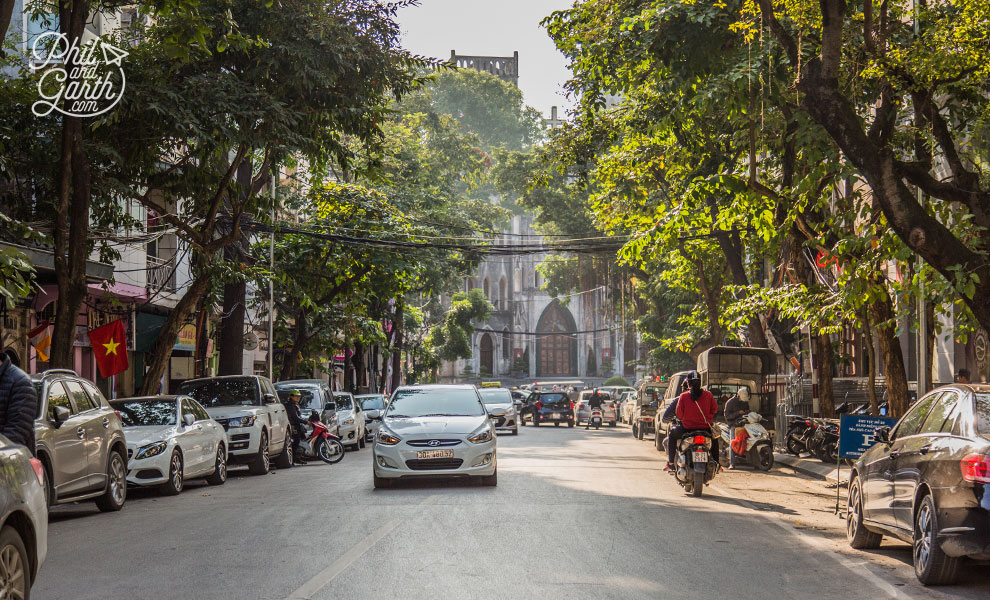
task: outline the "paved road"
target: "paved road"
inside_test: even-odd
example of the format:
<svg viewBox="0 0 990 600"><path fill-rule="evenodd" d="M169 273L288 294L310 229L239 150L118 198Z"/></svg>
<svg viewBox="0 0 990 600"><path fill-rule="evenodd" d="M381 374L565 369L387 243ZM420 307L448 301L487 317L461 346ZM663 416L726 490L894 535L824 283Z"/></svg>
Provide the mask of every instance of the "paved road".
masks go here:
<svg viewBox="0 0 990 600"><path fill-rule="evenodd" d="M493 489L454 485L421 484L377 492L371 485L371 447L348 455L338 466L308 465L255 478L237 470L222 488L193 483L180 496L168 498L141 491L132 493L120 514L99 514L91 504L60 507L52 514L49 558L34 589L34 599L226 599L251 600L399 598L403 600L461 598L565 599L584 598L708 600L726 598L986 598L990 579L971 576L963 586L938 592L922 589L912 578L906 545L876 555L836 551L838 543L822 534L841 523L817 505L825 502L800 488L809 482L783 474L726 473L699 499L688 497L661 469L652 443L635 441L625 429L593 431L542 426L499 438L499 486ZM828 526L805 526L819 519Z"/></svg>

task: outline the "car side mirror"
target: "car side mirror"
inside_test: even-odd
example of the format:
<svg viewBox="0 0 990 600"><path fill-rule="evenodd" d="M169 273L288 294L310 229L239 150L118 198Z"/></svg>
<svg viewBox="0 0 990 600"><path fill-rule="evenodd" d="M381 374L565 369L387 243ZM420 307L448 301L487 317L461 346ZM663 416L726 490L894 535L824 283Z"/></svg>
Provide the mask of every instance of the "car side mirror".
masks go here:
<svg viewBox="0 0 990 600"><path fill-rule="evenodd" d="M192 413L187 413L182 415L182 421L183 425L187 427L192 426L195 422L195 417Z"/></svg>
<svg viewBox="0 0 990 600"><path fill-rule="evenodd" d="M63 423L71 417L71 412L66 408L62 406L56 406L53 411L54 423L56 427L60 427Z"/></svg>
<svg viewBox="0 0 990 600"><path fill-rule="evenodd" d="M381 413L379 410L375 409L370 409L372 410L365 411L365 416L369 419L375 419L379 418Z"/></svg>
<svg viewBox="0 0 990 600"><path fill-rule="evenodd" d="M327 411L336 411L336 406L335 402L326 402L324 406L324 410Z"/></svg>
<svg viewBox="0 0 990 600"><path fill-rule="evenodd" d="M263 396L263 404L273 404L277 402L277 398L275 394L269 393L265 393Z"/></svg>
<svg viewBox="0 0 990 600"><path fill-rule="evenodd" d="M874 443L890 443L890 427L883 426L877 428L874 433L873 438Z"/></svg>

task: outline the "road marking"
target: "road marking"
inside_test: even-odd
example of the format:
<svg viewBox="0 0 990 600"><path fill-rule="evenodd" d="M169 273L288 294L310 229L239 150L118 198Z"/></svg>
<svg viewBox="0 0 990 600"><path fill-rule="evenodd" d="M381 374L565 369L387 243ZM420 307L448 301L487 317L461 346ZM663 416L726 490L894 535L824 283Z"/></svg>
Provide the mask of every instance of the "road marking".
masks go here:
<svg viewBox="0 0 990 600"><path fill-rule="evenodd" d="M287 596L285 600L309 600L368 551L379 541L409 519L392 519L367 536L352 547L332 563L297 589ZM423 499L418 505L430 504L437 496L433 495Z"/></svg>
<svg viewBox="0 0 990 600"><path fill-rule="evenodd" d="M866 579L888 598L898 599L915 597L905 593L906 590L900 590L881 578L881 573L873 568L867 561L858 561L850 558L834 550L825 539L799 532L779 518L772 518L768 520L805 544L829 556L844 567ZM725 498L758 512L767 513L752 502L730 494L725 490L710 484L709 488L719 493ZM865 569L869 574L862 573L860 569Z"/></svg>

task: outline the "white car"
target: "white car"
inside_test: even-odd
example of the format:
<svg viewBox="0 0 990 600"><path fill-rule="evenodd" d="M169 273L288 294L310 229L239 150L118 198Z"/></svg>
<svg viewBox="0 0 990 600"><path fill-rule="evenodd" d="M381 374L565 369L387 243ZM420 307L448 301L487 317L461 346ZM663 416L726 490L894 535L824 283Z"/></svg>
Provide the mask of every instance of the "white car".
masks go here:
<svg viewBox="0 0 990 600"><path fill-rule="evenodd" d="M24 445L16 444L0 434L0 463L3 467L0 471L0 503L0 597L7 599L30 597L30 590L47 555L48 528L48 508L45 489L46 468L39 459L34 458Z"/></svg>
<svg viewBox="0 0 990 600"><path fill-rule="evenodd" d="M391 397L373 446L373 465L374 487L387 488L401 478L444 477L468 477L487 486L497 486L496 436L493 422L487 412L477 389L469 385L418 385L398 388Z"/></svg>
<svg viewBox="0 0 990 600"><path fill-rule="evenodd" d="M348 392L333 392L334 400L336 404L336 414L339 427L339 436L343 445L349 446L354 450L358 450L366 445L367 428L364 413L359 402L355 401L354 396Z"/></svg>
<svg viewBox="0 0 990 600"><path fill-rule="evenodd" d="M495 429L508 429L512 435L519 435L519 420L517 410L510 391L505 388L481 388L479 392L483 402L494 423Z"/></svg>
<svg viewBox="0 0 990 600"><path fill-rule="evenodd" d="M372 440L374 436L381 424L381 417L385 407L385 399L383 394L363 394L354 397L360 406L365 418L367 439Z"/></svg>
<svg viewBox="0 0 990 600"><path fill-rule="evenodd" d="M210 485L222 485L227 479L227 439L223 427L213 420L199 403L187 396L162 395L113 400L110 404L120 414L127 447L128 461L127 484L137 486L157 486L164 495L180 494L187 479L204 478Z"/></svg>
<svg viewBox="0 0 990 600"><path fill-rule="evenodd" d="M267 474L271 467L271 458L275 456L275 466L283 469L293 467L292 435L285 407L278 400L274 386L267 377L250 376L222 376L184 381L178 388L178 393L191 396L203 406L209 415L227 431L228 463L246 463L253 474Z"/></svg>

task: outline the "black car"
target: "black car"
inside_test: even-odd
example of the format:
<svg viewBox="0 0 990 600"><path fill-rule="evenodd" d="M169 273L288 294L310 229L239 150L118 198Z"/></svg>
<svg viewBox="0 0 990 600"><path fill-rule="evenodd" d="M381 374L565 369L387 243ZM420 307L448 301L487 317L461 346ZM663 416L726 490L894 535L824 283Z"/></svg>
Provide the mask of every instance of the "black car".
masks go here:
<svg viewBox="0 0 990 600"><path fill-rule="evenodd" d="M556 427L565 422L569 427L575 426L573 409L574 405L567 393L550 391L546 392L539 391L533 394L529 399L533 404L533 425L538 426L543 423L553 423Z"/></svg>
<svg viewBox="0 0 990 600"><path fill-rule="evenodd" d="M525 390L511 390L511 395L519 418L520 424L524 424L527 418L532 421L535 410L535 401L531 398L535 398L535 393Z"/></svg>
<svg viewBox="0 0 990 600"><path fill-rule="evenodd" d="M884 534L912 544L915 571L918 578L925 586L953 583L964 557L990 561L990 385L960 385L941 387L921 398L900 420L893 429L879 428L874 436L875 444L856 462L850 481L847 514L847 536L853 548L877 548Z"/></svg>

